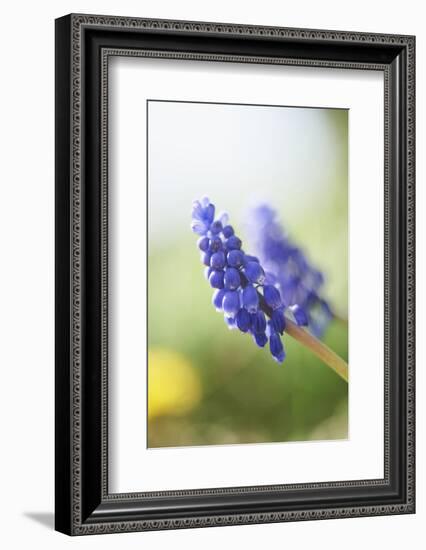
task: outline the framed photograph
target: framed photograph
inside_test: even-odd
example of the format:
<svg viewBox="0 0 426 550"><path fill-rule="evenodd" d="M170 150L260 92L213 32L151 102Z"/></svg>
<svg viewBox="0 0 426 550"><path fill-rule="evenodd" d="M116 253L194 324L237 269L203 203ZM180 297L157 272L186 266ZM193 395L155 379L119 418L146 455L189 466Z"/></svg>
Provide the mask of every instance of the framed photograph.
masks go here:
<svg viewBox="0 0 426 550"><path fill-rule="evenodd" d="M414 513L414 303L415 37L390 35L72 14L56 20L56 530L73 535Z"/></svg>

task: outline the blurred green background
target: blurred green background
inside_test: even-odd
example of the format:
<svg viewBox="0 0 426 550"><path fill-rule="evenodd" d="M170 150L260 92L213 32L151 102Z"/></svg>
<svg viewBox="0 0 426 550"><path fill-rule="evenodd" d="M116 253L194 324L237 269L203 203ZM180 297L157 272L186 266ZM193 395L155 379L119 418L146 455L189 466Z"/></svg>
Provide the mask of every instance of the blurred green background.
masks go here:
<svg viewBox="0 0 426 550"><path fill-rule="evenodd" d="M205 279L196 244L197 238L190 230L192 200L208 195L218 211L226 210L246 252L253 253L246 238L249 207L264 201L277 210L284 228L325 276L324 295L341 318L347 319L348 297L348 114L346 110L247 106L150 101L148 111L148 227L149 231L148 270L148 447L342 439L348 436L348 385L328 367L288 335L283 336L287 357L282 366L276 363L267 349L257 349L250 336L228 329L221 314L216 312L211 304L212 290ZM322 340L342 357L348 361L348 325L340 320L331 322Z"/></svg>

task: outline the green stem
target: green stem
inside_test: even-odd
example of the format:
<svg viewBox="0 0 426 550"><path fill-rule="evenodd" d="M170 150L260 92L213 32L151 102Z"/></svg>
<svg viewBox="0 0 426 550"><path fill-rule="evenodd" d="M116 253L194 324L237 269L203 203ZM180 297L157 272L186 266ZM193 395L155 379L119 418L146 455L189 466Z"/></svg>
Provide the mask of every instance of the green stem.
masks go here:
<svg viewBox="0 0 426 550"><path fill-rule="evenodd" d="M285 332L301 343L303 345L308 348L329 367L333 370L344 380L348 383L348 366L346 362L327 346L308 332L286 317L286 323ZM260 306L264 313L270 317L272 316L272 310L266 303L262 294L258 292Z"/></svg>
<svg viewBox="0 0 426 550"><path fill-rule="evenodd" d="M308 348L328 366L332 369L344 380L348 383L348 366L346 362L332 350L327 346L308 332L287 318L286 319L286 323L285 332L301 343L303 345Z"/></svg>

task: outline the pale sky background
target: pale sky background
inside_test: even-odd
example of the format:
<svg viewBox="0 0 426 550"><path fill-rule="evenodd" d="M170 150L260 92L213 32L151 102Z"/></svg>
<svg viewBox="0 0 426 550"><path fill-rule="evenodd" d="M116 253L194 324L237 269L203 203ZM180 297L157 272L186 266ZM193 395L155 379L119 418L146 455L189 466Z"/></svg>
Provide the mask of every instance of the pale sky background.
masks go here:
<svg viewBox="0 0 426 550"><path fill-rule="evenodd" d="M192 200L207 195L219 210L227 210L230 214L232 223L237 226L242 223L247 206L264 200L277 207L286 220L291 220L321 201L329 186L341 170L340 155L341 149L347 155L347 143L341 143L342 137L335 123L336 110L329 109L166 102L150 101L148 107L149 209L150 240L172 239L171 232L180 232L189 226ZM347 174L343 173L342 185L347 185ZM347 116L347 111L339 111L342 116Z"/></svg>

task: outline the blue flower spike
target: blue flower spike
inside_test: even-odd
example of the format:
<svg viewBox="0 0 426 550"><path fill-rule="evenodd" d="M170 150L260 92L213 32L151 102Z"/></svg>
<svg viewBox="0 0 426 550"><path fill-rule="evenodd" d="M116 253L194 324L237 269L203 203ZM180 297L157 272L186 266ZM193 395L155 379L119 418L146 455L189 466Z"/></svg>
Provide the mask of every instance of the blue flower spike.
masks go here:
<svg viewBox="0 0 426 550"><path fill-rule="evenodd" d="M265 285L271 285L279 289L283 303L292 311L296 323L300 326L306 326L311 333L318 338L322 336L333 316L332 312L327 302L321 295L324 276L320 271L310 264L304 252L290 240L277 219L277 213L267 205L260 205L250 212L250 236L257 254L266 273Z"/></svg>
<svg viewBox="0 0 426 550"><path fill-rule="evenodd" d="M207 197L193 203L191 228L200 237L197 244L201 254L201 262L206 266L205 275L214 291L212 302L213 307L224 314L225 321L229 329L237 329L242 333L250 334L258 347L263 348L268 342L272 357L280 363L284 360L285 354L281 339L285 327L284 304L276 281L270 274L266 275L261 262L257 256L246 254L242 248L243 242L236 234L234 229L229 223L228 214L221 214L215 219L215 207ZM271 318L268 322L261 307L261 298L272 313L267 313Z"/></svg>

